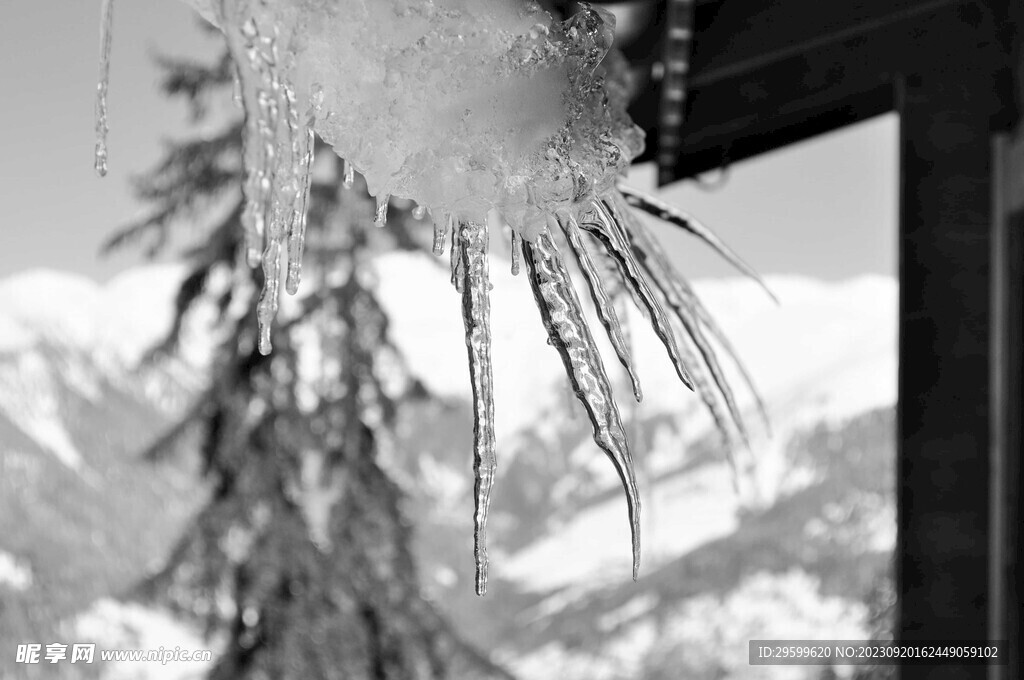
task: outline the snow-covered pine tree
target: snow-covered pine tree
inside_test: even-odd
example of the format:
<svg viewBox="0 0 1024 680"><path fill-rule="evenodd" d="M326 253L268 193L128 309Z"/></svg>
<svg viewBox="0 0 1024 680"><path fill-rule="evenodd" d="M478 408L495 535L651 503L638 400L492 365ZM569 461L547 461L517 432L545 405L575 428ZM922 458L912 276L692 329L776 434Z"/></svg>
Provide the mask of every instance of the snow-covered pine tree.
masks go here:
<svg viewBox="0 0 1024 680"><path fill-rule="evenodd" d="M140 595L202 622L211 638L225 641L210 677L220 679L506 678L511 676L462 641L420 592L410 541L410 528L400 510L402 493L375 461L380 435L392 427L397 397L382 384L382 365L401 366L401 360L388 338L388 319L367 276L372 252L382 247L418 248L409 211L393 208L388 230L368 230L374 206L358 182L351 191L344 188L342 163L332 153L321 153L310 198L304 293L274 331L274 352L267 357L257 352L256 298L263 274L246 266L242 255L242 124L235 116L216 132L172 143L156 167L137 181L136 194L153 208L145 218L118 231L107 247L145 246L151 254L166 248L173 231L186 225L199 235L185 253L190 269L177 295L175 324L158 352L174 351L189 311L203 300L215 303L225 338L210 369L209 388L178 426L152 446L150 456L172 455L189 430L199 430L199 451L211 493L205 506L171 552L166 566L139 587ZM234 69L227 56L211 64L164 59L166 94L186 99L196 123L211 124L210 103L230 96ZM302 366L312 358L318 364L312 376Z"/></svg>

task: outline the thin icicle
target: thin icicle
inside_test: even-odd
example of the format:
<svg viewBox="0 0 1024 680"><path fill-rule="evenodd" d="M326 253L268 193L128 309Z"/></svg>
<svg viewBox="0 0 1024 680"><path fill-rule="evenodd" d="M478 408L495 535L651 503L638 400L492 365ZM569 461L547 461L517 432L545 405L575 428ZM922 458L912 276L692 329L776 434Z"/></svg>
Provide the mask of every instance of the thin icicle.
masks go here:
<svg viewBox="0 0 1024 680"><path fill-rule="evenodd" d="M718 361L716 354L701 329L699 320L691 307L680 293L677 285L671 278L671 274L664 269L650 250L650 245L644 232L634 231L634 248L643 267L654 286L660 293L679 321L703 360L703 366L699 363L689 363L698 383L698 393L710 388L712 383L724 400L726 408L737 430L745 443L749 446L750 441L743 417L727 379ZM717 424L727 436L726 423L720 420L720 415L713 412ZM710 376L710 381L703 376L705 366Z"/></svg>
<svg viewBox="0 0 1024 680"><path fill-rule="evenodd" d="M312 175L311 171L314 159L315 138L314 129L316 119L323 101L323 89L318 85L314 85L301 136L296 136L296 143L300 145L294 152L300 159L299 175L302 187L295 203L288 235L288 270L286 280L286 291L291 295L296 295L301 279L302 258L304 247L308 205Z"/></svg>
<svg viewBox="0 0 1024 680"><path fill-rule="evenodd" d="M462 265L462 312L465 328L473 399L474 421L474 552L476 568L475 588L478 595L486 594L488 565L486 541L486 529L491 492L496 470L493 381L492 376L488 258L488 230L485 225L465 223L459 227L460 236L458 248Z"/></svg>
<svg viewBox="0 0 1024 680"><path fill-rule="evenodd" d="M712 378L705 369L704 365L700 363L686 340L680 343L681 352L694 368L693 370L696 392L711 416L716 428L724 440L724 450L732 475L734 488L738 491L739 485L740 467L736 456L738 445L733 434L733 430L730 426L730 415L727 407L723 408L721 397L721 392L716 390Z"/></svg>
<svg viewBox="0 0 1024 680"><path fill-rule="evenodd" d="M660 281L668 302L692 337L690 325L694 326L701 340L693 339L700 350L702 344L708 344L701 329L702 325L719 344L732 361L754 399L760 415L766 427L770 429L770 420L766 405L752 378L729 339L712 317L684 277L678 272L657 240L642 221L630 214L623 198L619 196L612 199L618 203L618 210L628 218L636 240L644 252L646 267L654 267L660 272L651 274ZM720 387L727 400L734 399L716 360L709 362L709 368L721 376ZM733 403L731 409L735 415L738 411ZM707 349L714 358L714 351L708 345ZM738 421L737 426L744 432L743 424Z"/></svg>
<svg viewBox="0 0 1024 680"><path fill-rule="evenodd" d="M452 216L448 213L442 213L433 216L433 224L434 226L432 251L435 256L441 256L444 252L447 235L452 227Z"/></svg>
<svg viewBox="0 0 1024 680"><path fill-rule="evenodd" d="M343 161L343 187L346 189L351 189L354 185L355 171L351 163L347 159Z"/></svg>
<svg viewBox="0 0 1024 680"><path fill-rule="evenodd" d="M266 355L272 351L271 335L271 328L278 309L279 299L280 263L281 249L279 240L272 240L268 245L263 254L263 262L264 284L257 305L257 318L259 330L258 349L261 354Z"/></svg>
<svg viewBox="0 0 1024 680"><path fill-rule="evenodd" d="M549 335L549 341L558 351L577 397L585 408L593 426L595 441L612 461L625 489L631 530L634 580L638 577L640 557L640 503L633 464L621 420L604 366L566 269L549 234L545 231L539 234L535 243L523 242L522 247L528 276L541 317Z"/></svg>
<svg viewBox="0 0 1024 680"><path fill-rule="evenodd" d="M521 238L519 232L513 229L511 233L511 274L516 277L520 272Z"/></svg>
<svg viewBox="0 0 1024 680"><path fill-rule="evenodd" d="M463 283L461 249L459 241L459 233L457 228L454 223L454 217L450 215L449 220L452 225L451 231L450 260L450 268L451 282L458 292L462 293L462 285Z"/></svg>
<svg viewBox="0 0 1024 680"><path fill-rule="evenodd" d="M759 274L709 228L689 214L654 197L620 183L618 187L627 204L670 223L678 226L700 239L738 270L758 283L771 299L777 303L777 299Z"/></svg>
<svg viewBox="0 0 1024 680"><path fill-rule="evenodd" d="M112 37L114 0L103 0L101 12L99 74L95 110L96 120L95 124L96 138L94 161L94 167L100 177L106 176L108 169L108 151L107 146L108 124L107 120L108 106L107 98L108 94Z"/></svg>
<svg viewBox="0 0 1024 680"><path fill-rule="evenodd" d="M694 385L680 353L677 340L662 306L651 290L639 266L633 257L624 228L621 224L617 223L600 202L593 203L596 222L587 221L580 225L595 235L615 261L619 268L628 287L636 298L640 300L648 312L653 329L666 348L678 376L685 386L693 391Z"/></svg>
<svg viewBox="0 0 1024 680"><path fill-rule="evenodd" d="M587 284L599 318L617 355L620 362L627 372L631 380L633 393L637 402L642 401L642 391L622 331L616 311L597 271L574 218L567 214L557 219L557 224L564 233ZM553 226L549 220L549 230Z"/></svg>
<svg viewBox="0 0 1024 680"><path fill-rule="evenodd" d="M244 109L243 95L241 78L237 64L236 64L233 70L233 78L232 101L235 106L240 109Z"/></svg>
<svg viewBox="0 0 1024 680"><path fill-rule="evenodd" d="M377 228L385 228L387 221L387 214L390 198L390 194L384 194L376 198L376 205L374 223Z"/></svg>
<svg viewBox="0 0 1024 680"><path fill-rule="evenodd" d="M238 67L246 116L245 154L246 180L244 185L245 203L242 220L246 230L247 258L251 261L262 240L262 263L264 279L257 309L259 328L259 351L265 354L271 351L270 329L279 305L281 259L286 248L285 242L295 225L296 206L303 204L308 173L295 96L285 65L292 61L279 50L281 39L279 26L274 25L264 34L254 16L245 16L245 6L233 6L234 16L221 15L225 25L239 28L227 31L229 48Z"/></svg>

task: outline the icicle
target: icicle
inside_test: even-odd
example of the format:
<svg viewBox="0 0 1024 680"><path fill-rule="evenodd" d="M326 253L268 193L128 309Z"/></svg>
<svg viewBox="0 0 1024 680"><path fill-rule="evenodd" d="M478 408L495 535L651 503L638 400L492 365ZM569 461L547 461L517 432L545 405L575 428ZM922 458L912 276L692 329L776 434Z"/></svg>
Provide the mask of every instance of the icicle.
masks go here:
<svg viewBox="0 0 1024 680"><path fill-rule="evenodd" d="M567 271L549 234L545 231L539 234L535 243L523 242L522 247L529 280L551 344L558 350L576 395L585 408L593 426L595 441L612 461L625 489L632 538L633 578L638 578L640 555L640 505L633 464L620 417L601 358L584 316Z"/></svg>
<svg viewBox="0 0 1024 680"><path fill-rule="evenodd" d="M595 235L616 262L631 293L642 302L649 313L652 326L668 353L678 376L685 386L692 390L694 386L680 353L676 339L663 308L651 290L632 254L623 227L616 222L600 202L593 203L597 222L586 221L580 225Z"/></svg>
<svg viewBox="0 0 1024 680"><path fill-rule="evenodd" d="M388 206L390 198L390 194L384 194L376 197L376 205L374 221L374 225L378 228L386 227Z"/></svg>
<svg viewBox="0 0 1024 680"><path fill-rule="evenodd" d="M448 232L452 229L452 216L448 213L442 213L434 216L433 221L434 229L432 252L437 256L441 256L444 252L445 244Z"/></svg>
<svg viewBox="0 0 1024 680"><path fill-rule="evenodd" d="M516 277L520 271L521 239L521 237L517 231L513 229L511 233L511 274Z"/></svg>
<svg viewBox="0 0 1024 680"><path fill-rule="evenodd" d="M281 259L286 248L293 250L300 246L305 209L305 193L308 180L307 150L308 130L301 130L294 90L287 77L291 54L280 54L280 29L275 23L269 36L262 34L255 18L245 14L246 5L230 5L233 14L228 15L229 4L222 4L220 18L227 31L229 49L238 67L246 119L244 156L246 171L244 188L245 202L242 219L246 232L247 260L254 261L262 243L263 288L258 301L259 350L265 354L271 350L270 328L279 305ZM292 282L297 285L297 270Z"/></svg>
<svg viewBox="0 0 1024 680"><path fill-rule="evenodd" d="M421 220L425 217L427 210L425 206L421 205L417 205L412 212L412 217L417 220Z"/></svg>
<svg viewBox="0 0 1024 680"><path fill-rule="evenodd" d="M288 270L286 280L286 290L291 296L296 294L300 283L309 196L311 185L311 171L314 159L315 139L314 129L317 115L323 102L323 89L318 85L314 85L311 93L310 102L301 136L296 136L296 144L300 144L293 153L301 160L298 172L302 187L295 203L288 235Z"/></svg>
<svg viewBox="0 0 1024 680"><path fill-rule="evenodd" d="M350 162L347 159L343 161L343 187L346 189L350 189L353 187L355 174L354 168Z"/></svg>
<svg viewBox="0 0 1024 680"><path fill-rule="evenodd" d="M660 245L642 221L630 215L623 199L612 199L621 203L616 208L629 219L633 236L633 248L637 250L645 269L662 291L666 301L682 324L704 359L738 429L745 440L749 440L740 411L713 349L704 334L701 325L705 326L732 359L754 398L761 416L766 426L770 425L766 406L749 373L725 335L718 326L684 278L679 274Z"/></svg>
<svg viewBox="0 0 1024 680"><path fill-rule="evenodd" d="M270 334L273 321L277 313L279 300L280 260L281 253L280 242L275 240L269 243L263 255L263 261L264 285L257 304L257 319L259 328L258 351L265 356L271 352L272 346Z"/></svg>
<svg viewBox="0 0 1024 680"><path fill-rule="evenodd" d="M584 242L575 219L567 214L558 219L557 224L564 233L587 284L599 318L618 357L620 362L626 370L631 380L633 393L637 402L642 401L642 392L622 331L617 315ZM553 226L550 219L549 230Z"/></svg>
<svg viewBox="0 0 1024 680"><path fill-rule="evenodd" d="M496 470L493 385L492 376L488 258L488 230L485 225L465 223L459 227L458 251L461 262L462 296L462 313L465 327L473 398L474 420L474 552L476 567L475 587L477 595L485 595L487 584L488 559L486 544L486 528L491 492Z"/></svg>
<svg viewBox="0 0 1024 680"><path fill-rule="evenodd" d="M699 323L690 307L686 304L666 272L653 260L653 255L648 255L644 244L638 244L633 247L644 254L640 260L652 283L675 314L695 347L703 359L703 364L692 360L689 363L697 384L697 391L708 406L720 430L728 437L729 431L725 414L721 413L717 399L709 399L713 394L712 383L724 400L728 413L745 443L749 446L749 438L741 412L715 353L700 328ZM705 366L711 377L705 374Z"/></svg>
<svg viewBox="0 0 1024 680"><path fill-rule="evenodd" d="M244 105L242 83L238 65L236 63L233 73L233 82L232 101L235 106L240 109L244 109Z"/></svg>
<svg viewBox="0 0 1024 680"><path fill-rule="evenodd" d="M461 248L459 242L459 234L454 222L454 217L450 215L449 220L452 225L451 232L450 259L450 264L451 282L458 292L462 293L462 273Z"/></svg>
<svg viewBox="0 0 1024 680"><path fill-rule="evenodd" d="M631 206L680 227L700 239L738 270L758 283L773 301L779 302L761 276L709 228L685 212L654 197L643 193L625 185L619 184L618 188L627 203Z"/></svg>
<svg viewBox="0 0 1024 680"><path fill-rule="evenodd" d="M94 161L94 167L100 177L106 176L108 169L108 161L107 138L108 133L107 114L107 99L109 82L110 60L112 41L113 12L114 0L103 0L101 13L99 75L97 86L97 95L95 108L96 120L95 124L96 132L96 139Z"/></svg>

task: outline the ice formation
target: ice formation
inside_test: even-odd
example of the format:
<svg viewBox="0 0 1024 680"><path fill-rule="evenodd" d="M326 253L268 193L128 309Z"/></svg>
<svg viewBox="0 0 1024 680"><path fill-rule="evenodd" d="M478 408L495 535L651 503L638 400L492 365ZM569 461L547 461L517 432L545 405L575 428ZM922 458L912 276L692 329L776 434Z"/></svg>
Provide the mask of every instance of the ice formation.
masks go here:
<svg viewBox="0 0 1024 680"><path fill-rule="evenodd" d="M110 60L112 41L113 8L114 0L103 0L101 13L99 76L97 86L96 113L96 139L94 165L96 171L101 177L107 175L107 135L108 131L107 116L107 97L109 81Z"/></svg>
<svg viewBox="0 0 1024 680"><path fill-rule="evenodd" d="M625 487L632 533L634 579L640 566L639 501L632 461L610 382L558 244L571 251L618 359L628 372L637 401L642 393L613 301L603 279L617 271L628 293L648 315L682 382L699 392L724 433L744 433L740 410L719 366L707 334L731 355L731 349L685 282L674 271L640 221L630 214L631 205L685 227L748 273L753 273L705 227L653 198L617 188L616 181L643 147L643 135L626 114L626 89L612 45L613 16L585 4L567 21L558 22L529 0L186 0L223 31L237 68L236 99L244 110L244 222L247 261L263 268L265 284L258 303L259 351L271 351L271 324L278 307L282 262L287 261L285 290L298 290L315 131L345 160L343 185L349 189L358 170L377 201L374 224L385 227L390 196L414 200L418 219L430 213L434 228L433 251L443 255L448 239L452 282L462 296L475 419L474 433L476 590L482 595L487 583L486 520L496 465L489 320L488 239L491 232L511 231L513 274L522 261L551 344L558 350L573 388L592 421L595 441L612 461ZM96 167L105 162L105 100L111 2L105 0Z"/></svg>

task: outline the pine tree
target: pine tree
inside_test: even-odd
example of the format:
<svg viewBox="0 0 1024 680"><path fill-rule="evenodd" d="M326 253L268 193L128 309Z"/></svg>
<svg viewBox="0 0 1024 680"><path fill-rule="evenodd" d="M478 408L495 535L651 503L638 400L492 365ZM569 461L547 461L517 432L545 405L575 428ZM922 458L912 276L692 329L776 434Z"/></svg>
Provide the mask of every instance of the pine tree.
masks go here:
<svg viewBox="0 0 1024 680"><path fill-rule="evenodd" d="M210 678L505 678L511 676L461 641L420 592L400 490L376 462L379 440L393 424L399 399L423 394L415 380L405 379L405 394L398 394L382 380L384 366L401 366L401 355L388 339L388 319L366 271L374 253L384 247L423 248L408 211L393 208L387 231L368 229L374 207L360 185L343 189L341 162L320 144L308 218L305 294L276 324L272 355L257 352L256 298L262 274L241 262L241 123L236 115L217 132L171 144L157 166L136 182L137 195L153 208L145 218L121 229L107 247L143 246L150 255L166 248L183 224L199 225L201 236L184 254L190 268L177 295L174 326L155 354L173 352L190 313L198 304L214 303L224 335L209 375L209 388L181 421L149 450L152 457L171 455L198 429L203 470L211 489L209 500L171 553L165 568L138 587L139 595L204 623L208 634L227 640ZM195 123L210 123L212 103L228 99L234 67L226 56L211 64L163 59L165 93L187 100Z"/></svg>

